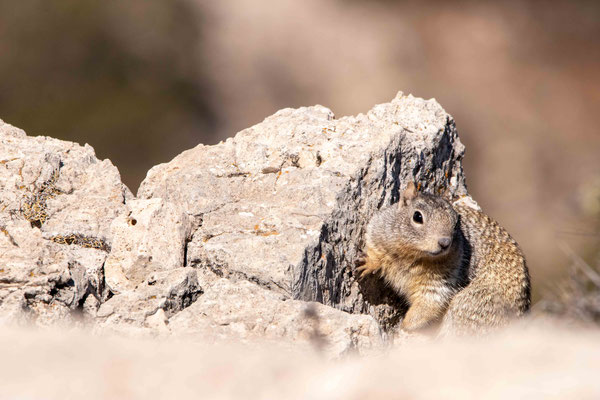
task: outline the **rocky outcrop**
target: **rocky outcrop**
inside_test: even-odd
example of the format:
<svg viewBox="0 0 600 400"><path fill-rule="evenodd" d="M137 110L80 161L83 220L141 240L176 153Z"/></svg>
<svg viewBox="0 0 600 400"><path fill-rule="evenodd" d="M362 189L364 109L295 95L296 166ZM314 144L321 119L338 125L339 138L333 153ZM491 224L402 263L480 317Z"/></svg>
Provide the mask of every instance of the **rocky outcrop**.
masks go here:
<svg viewBox="0 0 600 400"><path fill-rule="evenodd" d="M353 267L362 244L365 225L376 210L397 200L402 186L414 179L428 192L448 190L454 195L466 194L461 161L464 149L458 138L453 120L436 102L399 94L392 102L376 106L365 115L336 119L331 111L321 106L283 110L216 146L200 145L149 171L135 199L120 180L117 169L107 160L99 161L90 147L43 137L29 137L16 128L0 122L0 228L0 315L11 320L30 320L40 324L82 320L100 330L190 335L213 341L225 338L306 341L325 346L332 354L380 346L383 332L394 326L403 313L403 302L374 277L358 282Z"/></svg>
<svg viewBox="0 0 600 400"><path fill-rule="evenodd" d="M0 121L0 256L0 316L15 321L33 320L40 325L74 320L77 310L86 309L85 304L98 304L108 297L104 276L104 263L111 250L111 238L110 226L113 220L126 210L125 201L134 197L121 182L118 170L107 160L101 161L96 158L93 148L46 137L29 137L22 131Z"/></svg>
<svg viewBox="0 0 600 400"><path fill-rule="evenodd" d="M436 191L448 188L454 193L465 193L461 162L464 148L458 139L453 121L436 102L400 95L390 103L377 106L367 114L336 119L330 110L321 106L282 110L262 122L215 146L199 146L183 153L170 162L152 168L138 191L139 198L160 198L174 203L188 214L194 225L187 249L187 265L211 269L219 274L248 280L288 298L320 302L353 313L371 313L387 328L397 320L401 304L391 291L380 292L383 286L373 280L361 283L355 279L352 266L362 245L362 239L366 223L377 209L398 200L401 184L414 179L421 183L423 190Z"/></svg>

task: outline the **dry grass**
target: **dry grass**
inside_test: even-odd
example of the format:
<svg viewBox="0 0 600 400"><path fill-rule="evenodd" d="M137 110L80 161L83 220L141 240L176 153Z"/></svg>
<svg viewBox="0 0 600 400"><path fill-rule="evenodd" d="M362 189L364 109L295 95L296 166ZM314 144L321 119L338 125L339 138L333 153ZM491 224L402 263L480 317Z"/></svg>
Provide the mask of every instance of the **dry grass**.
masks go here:
<svg viewBox="0 0 600 400"><path fill-rule="evenodd" d="M563 249L572 261L568 268L569 274L568 278L557 284L551 289L547 291L545 298L536 305L534 312L539 313L544 313L557 316L570 321L586 324L593 324L600 325L600 255L597 257L598 261L595 267L591 265L565 245Z"/></svg>

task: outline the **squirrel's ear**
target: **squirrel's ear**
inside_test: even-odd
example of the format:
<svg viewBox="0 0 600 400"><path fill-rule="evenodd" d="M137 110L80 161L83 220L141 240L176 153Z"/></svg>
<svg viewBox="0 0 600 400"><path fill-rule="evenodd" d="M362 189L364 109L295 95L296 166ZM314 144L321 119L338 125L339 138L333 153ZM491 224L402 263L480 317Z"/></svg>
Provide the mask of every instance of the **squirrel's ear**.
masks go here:
<svg viewBox="0 0 600 400"><path fill-rule="evenodd" d="M401 199L402 203L405 205L407 204L414 199L417 195L417 190L415 185L413 181L412 181L407 184L407 187L402 194Z"/></svg>
<svg viewBox="0 0 600 400"><path fill-rule="evenodd" d="M449 186L447 186L443 188L440 188L440 192L439 193L441 197L451 202L454 200L453 197L452 192Z"/></svg>

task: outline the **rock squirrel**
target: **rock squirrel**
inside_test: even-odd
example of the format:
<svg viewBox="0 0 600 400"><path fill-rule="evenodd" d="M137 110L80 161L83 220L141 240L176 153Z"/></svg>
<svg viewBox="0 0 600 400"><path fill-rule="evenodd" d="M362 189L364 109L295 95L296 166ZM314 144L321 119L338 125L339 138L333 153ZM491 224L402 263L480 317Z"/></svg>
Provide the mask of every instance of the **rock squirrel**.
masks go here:
<svg viewBox="0 0 600 400"><path fill-rule="evenodd" d="M452 203L441 197L417 192L414 182L410 182L402 194L399 202L380 211L371 220L367 228L366 250L359 262L361 277L376 272L395 290L407 299L409 306L400 328L409 331L421 330L441 323L440 335L486 332L491 328L503 325L511 318L525 314L530 308L530 280L524 256L515 240L496 222L486 215L461 201Z"/></svg>

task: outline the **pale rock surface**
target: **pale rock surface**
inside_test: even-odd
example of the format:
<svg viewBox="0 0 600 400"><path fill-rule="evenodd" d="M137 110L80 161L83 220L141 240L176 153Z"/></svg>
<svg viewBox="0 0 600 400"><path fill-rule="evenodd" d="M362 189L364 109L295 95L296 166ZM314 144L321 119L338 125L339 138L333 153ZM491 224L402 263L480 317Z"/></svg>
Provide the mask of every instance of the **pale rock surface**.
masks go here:
<svg viewBox="0 0 600 400"><path fill-rule="evenodd" d="M218 277L209 273L201 273L202 286L208 288L194 304L179 313L169 320L169 329L178 336L201 338L202 343L213 343L224 342L233 337L244 342L257 341L261 342L265 341L296 344L313 345L327 352L328 355L335 356L357 350L364 354L371 349L379 349L383 345L378 325L373 318L361 314L352 315L321 304L287 299L284 295L264 288L247 280L237 281Z"/></svg>
<svg viewBox="0 0 600 400"><path fill-rule="evenodd" d="M95 316L97 325L96 329L100 332L117 332L129 335L134 334L159 334L165 332L169 317L194 303L204 291L199 284L196 269L183 267L167 271L161 271L150 274L133 290L113 296L100 306Z"/></svg>
<svg viewBox="0 0 600 400"><path fill-rule="evenodd" d="M127 201L127 211L115 218L111 225L111 232L113 239L113 246L104 266L106 283L112 293L117 294L127 290L133 290L153 272L178 268L184 265L184 254L185 242L188 235L189 227L187 215L172 204L159 199L143 200L135 200Z"/></svg>
<svg viewBox="0 0 600 400"><path fill-rule="evenodd" d="M98 161L91 147L44 137L27 137L24 132L0 121L0 316L7 322L29 321L39 325L84 322L98 332L118 332L125 335L182 336L203 342L240 341L269 341L318 347L331 357L355 351L362 353L384 346L388 330L402 318L405 303L374 276L358 282L354 265L363 244L364 228L375 211L398 200L399 193L409 180L416 180L426 192L448 191L453 195L466 195L462 166L464 148L458 138L453 119L434 101L399 95L389 103L376 106L368 114L336 119L330 110L321 106L283 110L217 146L198 146L150 170L135 199L121 182L117 170L108 160Z"/></svg>
<svg viewBox="0 0 600 400"><path fill-rule="evenodd" d="M362 245L365 226L375 210L398 200L401 187L414 178L425 191L438 192L447 188L454 195L466 194L461 162L465 148L459 141L453 120L434 99L429 101L399 94L392 102L376 106L366 115L336 119L330 110L321 106L282 110L258 124L215 146L200 145L183 153L170 162L152 168L138 190L139 198L161 198L176 204L186 211L192 221L191 239L187 247L187 265L210 269L223 275L249 280L286 298L320 302L353 313L370 313L386 328L392 326L401 315L402 303L395 295L373 279L357 282L353 266Z"/></svg>
<svg viewBox="0 0 600 400"><path fill-rule="evenodd" d="M102 300L105 296L103 264L110 249L110 225L113 219L125 209L124 200L134 197L121 182L118 170L107 160L99 161L91 147L41 136L29 137L22 131L0 120L0 227L0 318L13 322L32 321L42 325L62 321L72 321L74 311L90 296Z"/></svg>

